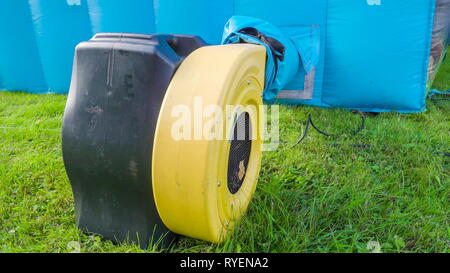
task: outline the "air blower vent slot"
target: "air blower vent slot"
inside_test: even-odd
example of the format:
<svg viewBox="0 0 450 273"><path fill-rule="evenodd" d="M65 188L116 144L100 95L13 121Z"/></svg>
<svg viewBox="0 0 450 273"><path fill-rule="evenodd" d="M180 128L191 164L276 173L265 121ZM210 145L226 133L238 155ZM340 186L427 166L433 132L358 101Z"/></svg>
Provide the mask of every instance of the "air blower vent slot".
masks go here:
<svg viewBox="0 0 450 273"><path fill-rule="evenodd" d="M236 194L240 189L244 181L249 161L251 151L252 141L252 126L250 117L248 113L244 112L239 115L235 122L234 127L233 135L231 141L229 155L227 178L228 189L232 194Z"/></svg>

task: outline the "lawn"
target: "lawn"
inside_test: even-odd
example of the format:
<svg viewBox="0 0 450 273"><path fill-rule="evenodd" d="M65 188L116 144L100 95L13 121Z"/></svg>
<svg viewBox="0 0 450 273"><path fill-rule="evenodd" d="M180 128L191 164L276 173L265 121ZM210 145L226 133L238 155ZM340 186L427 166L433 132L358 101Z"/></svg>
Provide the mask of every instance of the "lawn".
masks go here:
<svg viewBox="0 0 450 273"><path fill-rule="evenodd" d="M432 152L450 152L450 101L429 101L427 113L405 115L390 113L367 118L365 131L356 136L346 133L357 128L360 122L359 116L346 111L304 107L282 107L280 126L282 140L293 142L300 137L308 114L312 114L314 121L322 130L338 133L338 137L328 138L312 130L302 144L294 148L284 143L277 151L265 153L258 189L247 215L227 242L221 245L215 245L183 237L168 251L173 252L368 252L368 245L379 245L382 252L450 252L450 157ZM83 252L142 252L138 247L131 245L115 245L98 237L83 234L76 229L72 192L62 163L60 131L66 96L58 95L33 95L18 93L0 92L0 252L67 252L79 250ZM444 91L450 88L450 57L442 67L434 87ZM371 144L369 148L348 145L329 145L336 144Z"/></svg>

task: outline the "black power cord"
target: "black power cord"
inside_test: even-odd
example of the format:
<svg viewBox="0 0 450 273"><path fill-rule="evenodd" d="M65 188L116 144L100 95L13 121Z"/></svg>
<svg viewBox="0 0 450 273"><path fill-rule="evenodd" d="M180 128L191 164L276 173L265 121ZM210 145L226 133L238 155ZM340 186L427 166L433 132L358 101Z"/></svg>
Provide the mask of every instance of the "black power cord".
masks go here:
<svg viewBox="0 0 450 273"><path fill-rule="evenodd" d="M328 137L334 136L338 136L337 135L333 135L325 132L319 129L314 123L312 119L312 115L310 114L309 113L304 132L302 136L291 148L293 148L303 142L307 135L310 127L311 126L319 133ZM356 111L356 113L360 114L360 115L362 119L361 127L357 130L352 133L353 135L357 135L365 129L365 123L366 117L364 113L360 111ZM364 145L355 144L355 147L370 147L370 145L366 144L368 145L362 144ZM339 146L342 144L332 144L332 146Z"/></svg>
<svg viewBox="0 0 450 273"><path fill-rule="evenodd" d="M338 136L337 135L333 135L323 131L318 128L314 123L312 119L312 115L310 113L307 120L305 129L302 136L291 148L293 148L303 142L308 134L311 125L318 133L319 133L328 137L334 136ZM361 123L361 127L357 130L352 133L353 135L357 135L365 129L365 125L366 115L364 112L358 111L354 112L360 114L362 120ZM348 146L357 148L368 149L372 148L372 144L348 144ZM441 152L429 151L432 153L439 155L450 157L450 152ZM344 144L335 143L333 144L328 144L328 146L339 147L339 146L343 146Z"/></svg>

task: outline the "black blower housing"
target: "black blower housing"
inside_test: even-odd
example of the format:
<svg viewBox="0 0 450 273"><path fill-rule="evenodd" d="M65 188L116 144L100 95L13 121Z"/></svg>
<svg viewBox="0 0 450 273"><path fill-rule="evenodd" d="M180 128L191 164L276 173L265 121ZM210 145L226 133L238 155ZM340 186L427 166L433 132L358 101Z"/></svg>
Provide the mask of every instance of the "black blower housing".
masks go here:
<svg viewBox="0 0 450 273"><path fill-rule="evenodd" d="M138 242L142 248L147 248L150 243L160 242L160 246L166 247L174 237L164 225L158 214L153 197L151 175L153 140L158 117L163 99L169 84L178 66L193 50L206 45L202 39L192 36L170 35L147 35L105 33L95 35L93 39L78 45L76 49L71 86L65 111L62 136L62 143L64 163L73 190L78 227L83 231L100 235L104 238L117 242Z"/></svg>

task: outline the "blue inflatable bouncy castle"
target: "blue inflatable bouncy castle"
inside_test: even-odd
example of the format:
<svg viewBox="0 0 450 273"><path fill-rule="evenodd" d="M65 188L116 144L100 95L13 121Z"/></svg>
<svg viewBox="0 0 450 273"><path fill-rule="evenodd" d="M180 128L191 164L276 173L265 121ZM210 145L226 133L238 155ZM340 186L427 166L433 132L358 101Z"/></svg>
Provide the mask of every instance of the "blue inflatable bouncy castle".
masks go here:
<svg viewBox="0 0 450 273"><path fill-rule="evenodd" d="M164 33L199 35L212 44L221 44L225 25L235 15L261 19L279 28L291 41L298 51L299 63L293 78L265 100L270 103L299 104L380 112L393 111L408 113L425 111L426 94L447 51L450 31L450 0L263 0L53 0L5 0L0 2L0 90L21 91L36 93L68 93L74 49L79 42L87 40L99 32Z"/></svg>

